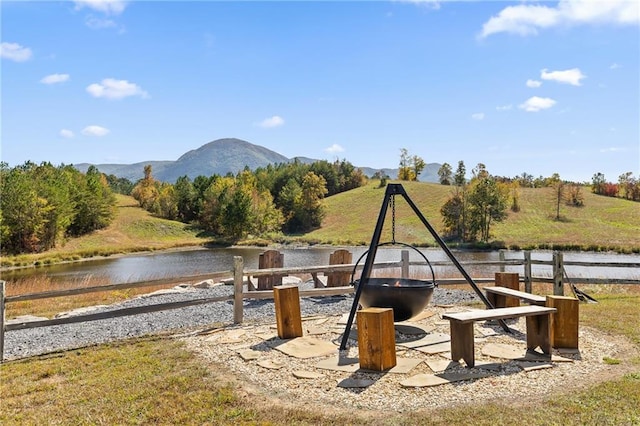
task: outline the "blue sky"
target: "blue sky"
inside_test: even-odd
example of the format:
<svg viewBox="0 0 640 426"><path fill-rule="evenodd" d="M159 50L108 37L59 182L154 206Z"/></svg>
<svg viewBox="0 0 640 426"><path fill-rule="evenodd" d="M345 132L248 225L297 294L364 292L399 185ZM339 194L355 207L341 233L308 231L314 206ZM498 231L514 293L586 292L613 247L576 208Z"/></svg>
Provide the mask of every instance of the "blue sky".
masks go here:
<svg viewBox="0 0 640 426"><path fill-rule="evenodd" d="M571 0L536 2L473 1L275 2L165 2L92 0L59 2L1 1L1 76L2 160L13 166L27 161L61 163L132 163L150 160L174 160L184 153L216 139L230 137L243 139L290 157L299 156L330 160L345 159L357 166L397 168L401 147L429 162L448 163L455 169L461 159L469 171L480 162L494 175L515 176L525 172L538 177L558 173L566 180L588 181L598 171L612 182L628 170L640 177L640 2Z"/></svg>

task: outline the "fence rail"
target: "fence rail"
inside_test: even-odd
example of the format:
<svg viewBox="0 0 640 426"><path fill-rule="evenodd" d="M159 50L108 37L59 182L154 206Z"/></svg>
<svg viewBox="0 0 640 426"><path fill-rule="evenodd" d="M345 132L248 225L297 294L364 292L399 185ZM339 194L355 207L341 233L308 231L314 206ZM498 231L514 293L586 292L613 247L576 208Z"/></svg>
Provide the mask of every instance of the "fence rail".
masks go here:
<svg viewBox="0 0 640 426"><path fill-rule="evenodd" d="M234 290L232 295L210 298L202 298L185 301L157 304L131 308L123 308L97 313L91 313L68 317L6 324L6 304L17 302L125 289L174 284L177 280L173 278L63 290L7 296L5 281L0 281L0 363L4 357L4 335L7 331L84 322L175 309L224 301L233 301L234 308L233 323L243 323L243 303L245 299L273 299L273 290L251 290L251 278L311 274L317 286L316 274L320 273L351 272L362 267L362 265L351 264L280 268L245 269L243 257L235 256L233 270L184 277L178 281L182 283L192 283L209 279L233 279ZM562 252L554 252L551 261L531 259L531 252L524 252L524 259L504 259L504 252L500 252L500 261L469 261L460 263L467 266L498 266L500 271L504 271L506 266L523 266L523 273L519 281L524 282L525 291L531 292L531 283L537 282L554 284L554 294L563 295L563 278L564 266L623 268L640 268L640 262L599 262L563 261ZM300 297L341 295L353 293L354 289L350 286L325 287L299 291ZM589 284L640 284L640 279L596 278L576 278L574 283ZM424 263L409 261L407 255L403 255L401 262L382 262L374 264L374 269L389 268L401 268L404 275L410 266L424 265ZM551 277L533 277L531 271L533 265L546 265L552 268ZM449 278L437 280L439 285L462 284L468 283L465 279ZM494 283L494 278L480 278L472 278L477 283ZM451 262L443 261L433 261L432 266L449 266Z"/></svg>

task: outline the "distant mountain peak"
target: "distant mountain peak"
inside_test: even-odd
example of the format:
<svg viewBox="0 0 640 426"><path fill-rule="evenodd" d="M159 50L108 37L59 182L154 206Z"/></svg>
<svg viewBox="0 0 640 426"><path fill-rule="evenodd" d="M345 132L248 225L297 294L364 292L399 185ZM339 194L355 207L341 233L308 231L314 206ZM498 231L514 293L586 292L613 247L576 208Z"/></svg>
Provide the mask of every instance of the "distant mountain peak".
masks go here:
<svg viewBox="0 0 640 426"><path fill-rule="evenodd" d="M175 161L147 161L129 165L117 164L101 164L95 165L102 173L128 179L135 182L144 176L144 165L152 164L152 174L157 180L173 183L181 176L187 176L192 180L199 176L210 176L216 174L223 176L229 173L236 174L247 167L252 170L272 164L287 163L296 159L303 163L311 163L317 161L306 157L296 157L290 159L276 152L241 139L233 138L222 138L207 143L182 155ZM421 176L422 181L437 181L437 163L429 163ZM370 177L378 170L365 167L360 167L366 175ZM397 169L382 169L394 179L397 174ZM78 170L85 172L91 164L76 164Z"/></svg>

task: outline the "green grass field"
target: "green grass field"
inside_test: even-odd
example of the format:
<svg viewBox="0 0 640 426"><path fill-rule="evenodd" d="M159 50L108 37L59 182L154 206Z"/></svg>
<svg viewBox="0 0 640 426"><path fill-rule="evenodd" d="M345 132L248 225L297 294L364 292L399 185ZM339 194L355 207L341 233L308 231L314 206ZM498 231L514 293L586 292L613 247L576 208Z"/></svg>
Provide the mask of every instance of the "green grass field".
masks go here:
<svg viewBox="0 0 640 426"><path fill-rule="evenodd" d="M555 221L554 199L550 188L521 188L521 209L518 213L510 212L507 219L492 226L492 240L508 248L533 249L537 248L548 249L606 250L611 249L623 252L640 252L640 204L631 201L595 195L584 189L585 206L580 208L561 205L561 221ZM304 235L301 239L312 242L341 245L369 244L384 197L385 188L377 188L375 181L367 186L334 196L326 199L327 213L321 228ZM437 232L441 233L443 228L440 209L453 191L453 187L430 183L402 182L406 192ZM396 195L396 240L418 246L435 245L435 240L402 198ZM386 215L385 227L381 241L391 241L391 210Z"/></svg>
<svg viewBox="0 0 640 426"><path fill-rule="evenodd" d="M640 252L640 204L625 200L595 195L584 189L585 206L581 208L561 206L562 221L554 220L554 203L550 188L533 189L525 188L521 190L521 210L517 213L509 212L508 218L492 227L492 248L531 249L586 250L598 251L611 250L627 253ZM191 246L199 246L214 242L210 237L202 235L201 231L186 224L158 218L139 208L136 201L130 197L118 195L117 213L114 222L107 228L82 237L71 239L63 245L45 253L3 257L1 266L19 266L77 260L90 257ZM366 245L370 242L386 189L377 187L377 181L373 181L366 186L330 197L325 200L326 215L320 228L306 234L286 236L278 241L314 244L347 245ZM453 187L430 183L402 182L406 192L438 233L442 233L441 207L453 191ZM401 197L396 198L396 240L418 246L436 246L435 240ZM391 241L391 213L389 209L381 241ZM246 240L238 244L254 244L257 240ZM269 244L267 240L259 239L260 245Z"/></svg>

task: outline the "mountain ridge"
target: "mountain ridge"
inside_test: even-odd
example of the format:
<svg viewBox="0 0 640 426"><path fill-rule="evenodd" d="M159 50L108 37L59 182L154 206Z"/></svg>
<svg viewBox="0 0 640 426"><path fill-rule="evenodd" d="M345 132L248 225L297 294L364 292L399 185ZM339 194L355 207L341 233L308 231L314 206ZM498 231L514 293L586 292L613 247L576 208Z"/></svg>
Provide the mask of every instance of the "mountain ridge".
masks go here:
<svg viewBox="0 0 640 426"><path fill-rule="evenodd" d="M223 138L206 143L198 148L187 151L174 161L168 160L161 161L155 160L138 162L131 164L99 164L81 163L73 166L83 173L92 165L102 173L128 179L134 182L142 178L144 174L144 168L147 164L152 166L152 174L156 180L173 183L180 177L186 175L192 180L199 175L208 176L216 174L224 176L229 173L235 174L247 167L252 170L272 164L284 163L299 161L306 164L318 161L307 157L297 157L289 158L265 147L235 138ZM438 182L437 172L440 167L440 163L428 163L420 176L420 181L427 182ZM378 169L353 165L363 171L366 176L371 177L377 172L381 172L392 178L397 177L398 169L388 168Z"/></svg>

